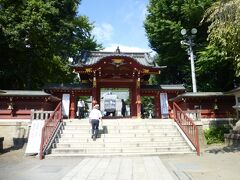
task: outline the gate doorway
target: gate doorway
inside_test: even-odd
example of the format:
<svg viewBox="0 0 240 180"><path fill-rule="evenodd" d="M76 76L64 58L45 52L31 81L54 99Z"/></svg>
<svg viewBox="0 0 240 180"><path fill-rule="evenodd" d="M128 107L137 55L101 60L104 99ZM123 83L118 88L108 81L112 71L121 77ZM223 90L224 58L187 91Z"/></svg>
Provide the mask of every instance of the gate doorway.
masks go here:
<svg viewBox="0 0 240 180"><path fill-rule="evenodd" d="M75 106L76 111L75 116L76 118L81 119L88 118L89 113L91 106L91 97L89 96L78 96L78 98L77 96L75 100L76 102L75 101L76 108Z"/></svg>
<svg viewBox="0 0 240 180"><path fill-rule="evenodd" d="M131 110L130 107L129 88L101 88L100 91L100 109L104 117L112 118L117 117L117 118L124 117L129 117L130 115Z"/></svg>
<svg viewBox="0 0 240 180"><path fill-rule="evenodd" d="M141 117L143 118L147 118L151 119L155 117L155 100L154 96L141 96Z"/></svg>

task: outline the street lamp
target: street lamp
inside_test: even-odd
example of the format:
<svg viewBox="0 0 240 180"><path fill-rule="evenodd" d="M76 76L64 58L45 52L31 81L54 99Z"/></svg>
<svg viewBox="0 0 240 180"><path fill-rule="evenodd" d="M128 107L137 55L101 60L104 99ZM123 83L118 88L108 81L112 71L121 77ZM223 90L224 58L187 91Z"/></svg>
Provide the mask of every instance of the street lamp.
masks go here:
<svg viewBox="0 0 240 180"><path fill-rule="evenodd" d="M192 47L195 45L193 41L194 38L197 32L197 29L196 28L192 28L191 30L191 34L189 33L188 35L188 30L184 29L181 30L181 34L182 34L184 38L185 39L181 41L182 46L183 45L188 46L187 51L188 54L191 62L191 70L192 78L193 92L197 92L196 80L195 73L195 67L194 62L195 56L194 56Z"/></svg>

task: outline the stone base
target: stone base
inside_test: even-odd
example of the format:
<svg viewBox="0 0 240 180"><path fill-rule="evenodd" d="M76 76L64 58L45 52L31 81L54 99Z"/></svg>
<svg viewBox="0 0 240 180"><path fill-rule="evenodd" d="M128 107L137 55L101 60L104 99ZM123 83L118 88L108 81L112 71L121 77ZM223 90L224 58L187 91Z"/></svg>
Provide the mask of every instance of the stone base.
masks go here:
<svg viewBox="0 0 240 180"><path fill-rule="evenodd" d="M4 152L3 151L3 145L4 137L0 137L0 153Z"/></svg>
<svg viewBox="0 0 240 180"><path fill-rule="evenodd" d="M4 139L3 143L2 141L3 149L4 150L12 148L17 149L22 148L27 141L29 130L29 124L30 120L0 120L0 137L3 137Z"/></svg>
<svg viewBox="0 0 240 180"><path fill-rule="evenodd" d="M240 146L240 131L232 131L228 134L224 134L225 142L226 145L229 146Z"/></svg>

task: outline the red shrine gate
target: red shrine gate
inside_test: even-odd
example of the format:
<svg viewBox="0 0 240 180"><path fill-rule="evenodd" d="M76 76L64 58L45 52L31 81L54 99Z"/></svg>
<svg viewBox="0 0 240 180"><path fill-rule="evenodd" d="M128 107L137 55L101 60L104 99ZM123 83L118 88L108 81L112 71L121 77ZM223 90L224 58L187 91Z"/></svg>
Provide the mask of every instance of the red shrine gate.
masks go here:
<svg viewBox="0 0 240 180"><path fill-rule="evenodd" d="M172 98L185 91L185 88L181 85L149 85L148 82L151 74L160 74L163 67L158 67L148 53L121 53L119 49L115 52L102 52L92 51L83 53L81 58L78 62L74 62L71 66L74 72L79 74L80 78L80 84L68 85L49 86L45 90L55 95L60 96L64 93L70 93L70 107L69 118L75 118L76 106L76 98L79 96L90 96L100 102L100 92L101 88L129 88L130 106L130 116L140 118L141 116L141 96L153 96L155 100L155 118L161 118L160 93L167 93L168 98Z"/></svg>

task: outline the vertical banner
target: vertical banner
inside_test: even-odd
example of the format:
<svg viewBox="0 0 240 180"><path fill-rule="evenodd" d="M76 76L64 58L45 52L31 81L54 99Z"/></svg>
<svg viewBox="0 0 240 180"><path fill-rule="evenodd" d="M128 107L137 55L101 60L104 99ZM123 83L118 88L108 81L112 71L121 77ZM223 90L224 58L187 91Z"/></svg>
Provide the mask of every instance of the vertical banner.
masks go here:
<svg viewBox="0 0 240 180"><path fill-rule="evenodd" d="M29 134L28 141L25 153L28 154L32 154L39 153L40 151L41 140L42 134L42 129L44 125L45 121L43 120L33 120L31 124L30 132Z"/></svg>
<svg viewBox="0 0 240 180"><path fill-rule="evenodd" d="M62 114L63 112L63 117L68 118L69 117L69 113L70 101L70 94L63 94L62 97L62 112L63 110Z"/></svg>
<svg viewBox="0 0 240 180"><path fill-rule="evenodd" d="M160 98L161 106L161 110L162 118L168 118L169 117L168 106L168 102L167 93L160 93Z"/></svg>

